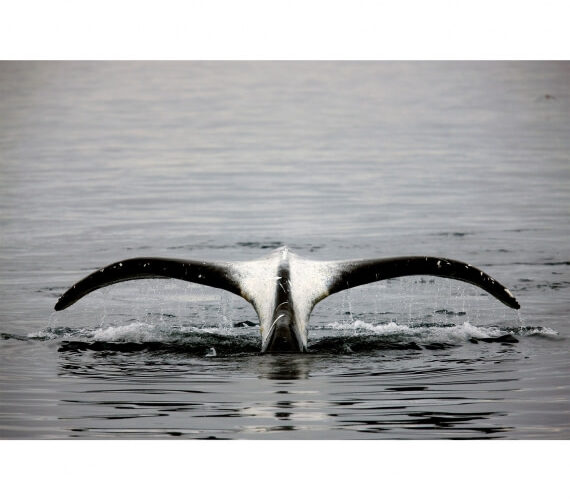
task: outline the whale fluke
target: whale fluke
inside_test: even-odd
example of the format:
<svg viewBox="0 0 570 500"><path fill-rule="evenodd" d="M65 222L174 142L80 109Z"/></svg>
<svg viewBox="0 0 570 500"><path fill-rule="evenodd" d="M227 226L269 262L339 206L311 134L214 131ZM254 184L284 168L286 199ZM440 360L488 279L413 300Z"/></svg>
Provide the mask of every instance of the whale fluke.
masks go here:
<svg viewBox="0 0 570 500"><path fill-rule="evenodd" d="M466 282L481 288L511 308L519 309L520 305L509 290L484 272L463 262L450 259L424 256L410 256L393 258L347 261L338 263L338 272L328 285L329 295L347 289L377 281L398 277L414 275L426 275L449 278Z"/></svg>
<svg viewBox="0 0 570 500"><path fill-rule="evenodd" d="M162 258L136 258L120 261L95 271L75 284L61 296L55 306L56 311L65 309L90 292L109 285L129 280L155 278L174 278L222 289L243 297L252 304L259 317L262 340L262 352L302 352L307 350L307 327L310 314L316 304L328 296L340 291L381 280L412 275L429 275L459 280L478 286L511 308L519 309L520 305L509 290L484 272L463 262L444 258L420 256L362 260L320 262L300 258L286 248L282 248L273 252L266 258L254 261L226 263Z"/></svg>
<svg viewBox="0 0 570 500"><path fill-rule="evenodd" d="M241 288L232 275L228 264L177 259L153 258L133 258L111 264L96 271L79 281L64 293L55 305L55 311L63 310L73 304L87 294L97 289L128 280L156 278L173 278L223 289L241 296Z"/></svg>

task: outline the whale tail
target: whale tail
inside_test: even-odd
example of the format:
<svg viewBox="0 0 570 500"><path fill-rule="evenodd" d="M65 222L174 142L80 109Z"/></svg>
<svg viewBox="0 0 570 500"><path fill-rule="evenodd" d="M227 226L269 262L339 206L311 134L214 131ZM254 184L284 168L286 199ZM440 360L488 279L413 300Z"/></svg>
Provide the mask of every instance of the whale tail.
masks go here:
<svg viewBox="0 0 570 500"><path fill-rule="evenodd" d="M134 258L117 262L96 271L76 283L63 294L55 305L55 311L62 310L70 306L89 293L103 287L129 280L160 278L173 278L223 289L241 296L241 287L232 274L229 264L176 259L154 258Z"/></svg>
<svg viewBox="0 0 570 500"><path fill-rule="evenodd" d="M337 262L331 277L327 285L328 295L347 289L377 281L399 277L415 275L427 275L448 278L469 283L481 288L506 305L514 309L519 309L520 305L510 291L504 286L487 274L479 269L462 262L450 259L425 256L410 256L404 257Z"/></svg>
<svg viewBox="0 0 570 500"><path fill-rule="evenodd" d="M296 331L299 338L298 346L301 351L306 349L308 319L314 306L328 296L340 291L381 280L412 275L430 275L463 281L479 287L513 309L519 309L520 305L508 289L484 272L463 262L438 257L416 256L380 259L322 262L301 259L284 249L267 259L236 263L227 263L159 258L136 258L120 261L95 271L75 284L62 295L55 305L55 311L63 310L94 290L127 280L155 278L173 278L222 289L240 296L252 304L259 317L263 346L267 345L270 333L287 319L288 328ZM283 261L290 262L290 275L289 264L284 266ZM283 314L276 314L280 309L284 310ZM280 268L281 274L275 276ZM286 268L286 275L281 271Z"/></svg>

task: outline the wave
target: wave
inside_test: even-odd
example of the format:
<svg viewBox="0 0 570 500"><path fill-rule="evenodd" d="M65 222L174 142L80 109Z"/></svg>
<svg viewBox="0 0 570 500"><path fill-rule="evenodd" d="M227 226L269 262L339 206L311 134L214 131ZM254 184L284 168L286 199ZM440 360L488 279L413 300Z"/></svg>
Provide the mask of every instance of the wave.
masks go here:
<svg viewBox="0 0 570 500"><path fill-rule="evenodd" d="M411 325L404 325L393 322L382 324L373 324L359 320L349 322L341 322L330 323L327 328L342 334L333 336L326 334L309 342L309 348L318 351L341 352L349 353L360 352L369 352L381 350L434 350L452 348L463 344L494 343L509 345L518 343L520 337L539 336L550 338L558 338L558 333L552 329L540 327L520 327L476 326L466 321L462 324L443 324L423 323Z"/></svg>
<svg viewBox="0 0 570 500"><path fill-rule="evenodd" d="M48 328L20 337L3 334L3 338L17 338L21 340L52 341L58 342L60 352L81 351L179 353L200 356L230 356L260 353L261 342L257 324L248 321L236 323L231 327L208 325L201 326L156 324L139 321L133 321L127 324L94 328L78 328L62 327ZM359 320L345 322L335 322L311 329L308 347L310 353L362 353L380 350L431 350L451 348L468 343L486 343L515 344L522 338L532 336L558 338L557 332L549 328L535 326L517 327L491 326L477 326L466 321L461 324L422 323L414 324L400 324L393 321L387 323L375 324Z"/></svg>
<svg viewBox="0 0 570 500"><path fill-rule="evenodd" d="M385 335L404 334L430 340L455 340L459 341L492 339L501 337L507 334L521 336L531 336L535 335L549 337L558 337L558 332L550 328L534 326L520 327L488 326L476 326L467 321L460 324L421 323L409 325L401 325L392 321L388 323L376 325L359 320L349 322L337 322L331 323L327 326L333 330L346 331L351 331L353 335L364 335L368 334Z"/></svg>

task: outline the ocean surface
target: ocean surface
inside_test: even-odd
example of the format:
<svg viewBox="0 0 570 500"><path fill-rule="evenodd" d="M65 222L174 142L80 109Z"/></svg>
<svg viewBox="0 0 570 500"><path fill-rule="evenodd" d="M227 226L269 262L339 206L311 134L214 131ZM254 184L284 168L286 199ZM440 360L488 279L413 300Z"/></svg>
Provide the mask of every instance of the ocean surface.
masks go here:
<svg viewBox="0 0 570 500"><path fill-rule="evenodd" d="M192 438L214 439L570 439L570 63L558 62L131 62L0 62L0 439ZM284 245L305 259L332 260L430 254L465 261L488 273L511 290L522 306L516 312L479 289L459 281L423 276L387 280L335 294L317 305L310 318L308 354L262 355L258 319L250 303L225 291L174 280L141 280L118 284L92 293L64 311L53 311L58 297L75 282L102 266L130 257L151 256L228 261L255 260Z"/></svg>

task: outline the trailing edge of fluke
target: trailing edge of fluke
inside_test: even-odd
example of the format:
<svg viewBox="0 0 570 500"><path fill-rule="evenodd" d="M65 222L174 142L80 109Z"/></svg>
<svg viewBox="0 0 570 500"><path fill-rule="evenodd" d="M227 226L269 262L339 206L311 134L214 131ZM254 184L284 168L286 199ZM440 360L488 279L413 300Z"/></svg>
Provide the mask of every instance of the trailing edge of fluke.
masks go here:
<svg viewBox="0 0 570 500"><path fill-rule="evenodd" d="M219 288L241 296L252 304L259 317L262 340L262 352L305 352L307 348L307 327L310 314L316 304L331 294L369 283L402 276L417 275L429 275L459 280L478 286L511 308L519 309L520 305L508 289L481 270L459 261L439 257L416 256L363 260L335 261L315 261L301 258L284 246L272 252L266 257L255 261L237 262L214 262L161 258L135 258L121 261L99 269L78 282L63 294L55 305L57 311L65 309L87 294L102 287L129 280L156 278L172 278Z"/></svg>

